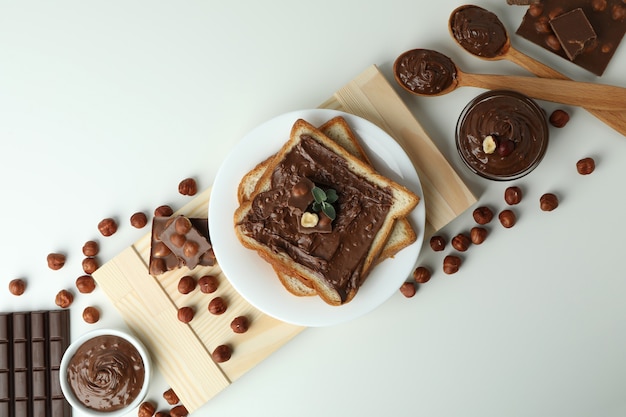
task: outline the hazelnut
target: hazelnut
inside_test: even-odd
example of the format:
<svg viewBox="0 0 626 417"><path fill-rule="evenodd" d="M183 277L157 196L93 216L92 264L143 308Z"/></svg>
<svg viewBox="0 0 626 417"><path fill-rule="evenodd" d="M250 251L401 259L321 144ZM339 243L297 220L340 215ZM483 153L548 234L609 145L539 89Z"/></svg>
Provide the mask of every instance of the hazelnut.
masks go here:
<svg viewBox="0 0 626 417"><path fill-rule="evenodd" d="M193 291L196 287L196 282L194 278L191 276L187 275L182 277L181 277L178 283L178 291L182 294L188 294Z"/></svg>
<svg viewBox="0 0 626 417"><path fill-rule="evenodd" d="M132 214L130 218L130 222L131 226L140 229L146 226L148 221L146 214L142 212L137 212L133 214Z"/></svg>
<svg viewBox="0 0 626 417"><path fill-rule="evenodd" d="M537 17L541 15L543 11L543 4L538 2L537 2L530 4L528 10L529 15L534 16L532 17Z"/></svg>
<svg viewBox="0 0 626 417"><path fill-rule="evenodd" d="M548 14L548 19L550 20L554 19L560 15L564 12L563 8L559 7L555 7L555 8L549 11Z"/></svg>
<svg viewBox="0 0 626 417"><path fill-rule="evenodd" d="M446 245L446 241L444 237L440 235L435 235L437 236L432 236L430 239L430 246L432 250L436 252L444 250Z"/></svg>
<svg viewBox="0 0 626 417"><path fill-rule="evenodd" d="M89 306L84 309L82 314L83 320L87 323L92 324L98 322L100 317L100 313L98 309L94 307L90 306Z"/></svg>
<svg viewBox="0 0 626 417"><path fill-rule="evenodd" d="M51 253L47 255L47 263L49 268L53 270L58 270L62 268L65 264L66 260L66 256L64 254L58 253Z"/></svg>
<svg viewBox="0 0 626 417"><path fill-rule="evenodd" d="M154 417L170 417L170 415L168 413L161 411L154 413Z"/></svg>
<svg viewBox="0 0 626 417"><path fill-rule="evenodd" d="M178 309L178 315L177 313L178 320L184 323L189 323L193 318L195 313L194 312L193 308L186 306Z"/></svg>
<svg viewBox="0 0 626 417"><path fill-rule="evenodd" d="M219 345L212 353L212 357L215 362L220 363L228 361L231 357L232 353L232 348L228 345Z"/></svg>
<svg viewBox="0 0 626 417"><path fill-rule="evenodd" d="M479 245L483 243L486 238L488 233L486 229L482 227L473 227L470 232L470 238L473 244Z"/></svg>
<svg viewBox="0 0 626 417"><path fill-rule="evenodd" d="M535 31L540 34L544 34L551 33L551 28L547 17L543 16L540 16L535 23Z"/></svg>
<svg viewBox="0 0 626 417"><path fill-rule="evenodd" d="M142 403L141 403L138 409L138 417L151 417L155 414L156 408L154 404L150 402L144 402Z"/></svg>
<svg viewBox="0 0 626 417"><path fill-rule="evenodd" d="M501 211L498 216L499 220L503 227L508 228L510 228L514 226L516 222L516 217L515 213L511 210L510 209L506 209L502 211Z"/></svg>
<svg viewBox="0 0 626 417"><path fill-rule="evenodd" d="M595 169L595 163L594 159L590 157L585 157L587 158L580 159L576 164L577 172L582 175L588 175L592 173Z"/></svg>
<svg viewBox="0 0 626 417"><path fill-rule="evenodd" d="M60 307L63 308L67 308L72 304L73 300L73 294L70 292L66 290L62 290L57 293L57 294L55 298L55 304Z"/></svg>
<svg viewBox="0 0 626 417"><path fill-rule="evenodd" d="M206 275L198 279L198 285L202 293L212 293L216 291L219 285L219 282L216 276L210 275Z"/></svg>
<svg viewBox="0 0 626 417"><path fill-rule="evenodd" d="M96 256L99 252L99 244L95 241L88 241L83 245L82 250L83 254L88 257Z"/></svg>
<svg viewBox="0 0 626 417"><path fill-rule="evenodd" d="M106 237L108 237L116 233L117 229L117 222L112 218L105 218L98 223L98 229L101 234Z"/></svg>
<svg viewBox="0 0 626 417"><path fill-rule="evenodd" d="M561 109L555 109L551 114L549 118L549 120L550 124L557 128L561 128L565 126L569 121L570 117L568 113L565 111Z"/></svg>
<svg viewBox="0 0 626 417"><path fill-rule="evenodd" d="M594 11L603 11L606 9L607 5L607 0L592 0L591 4Z"/></svg>
<svg viewBox="0 0 626 417"><path fill-rule="evenodd" d="M601 52L604 53L608 53L612 51L613 49L613 44L610 42L606 42L608 43L604 43L601 47Z"/></svg>
<svg viewBox="0 0 626 417"><path fill-rule="evenodd" d="M182 248L186 241L186 239L184 235L173 233L170 237L170 242L174 245L179 248Z"/></svg>
<svg viewBox="0 0 626 417"><path fill-rule="evenodd" d="M561 45L559 40L558 39L555 35L548 35L545 40L546 45L550 48L555 51L557 51L561 49Z"/></svg>
<svg viewBox="0 0 626 417"><path fill-rule="evenodd" d="M99 264L96 258L92 257L88 257L84 259L83 258L82 265L83 271L87 274L92 274L98 269L99 265Z"/></svg>
<svg viewBox="0 0 626 417"><path fill-rule="evenodd" d="M500 157L505 157L509 155L514 151L515 147L515 142L509 139L505 139L498 142L497 152Z"/></svg>
<svg viewBox="0 0 626 417"><path fill-rule="evenodd" d="M170 417L184 417L188 416L188 410L182 405L178 405L170 410Z"/></svg>
<svg viewBox="0 0 626 417"><path fill-rule="evenodd" d="M410 298L412 297L416 294L417 290L416 286L414 282L405 282L401 285L400 289L400 291L406 298Z"/></svg>
<svg viewBox="0 0 626 417"><path fill-rule="evenodd" d="M156 242L152 249L153 251L153 255L158 258L162 258L167 256L171 253L171 249L164 243L161 241L157 242Z"/></svg>
<svg viewBox="0 0 626 417"><path fill-rule="evenodd" d="M195 179L193 178L185 178L180 182L178 186L178 190L181 195L192 196L196 194L197 192L197 184Z"/></svg>
<svg viewBox="0 0 626 417"><path fill-rule="evenodd" d="M154 276L160 275L167 271L167 267L166 264L165 259L161 258L155 258L151 260L149 267L149 273Z"/></svg>
<svg viewBox="0 0 626 417"><path fill-rule="evenodd" d="M618 5L613 5L611 12L611 18L616 21L621 21L625 19L626 17L626 7Z"/></svg>
<svg viewBox="0 0 626 417"><path fill-rule="evenodd" d="M491 209L485 206L483 206L476 208L473 212L473 217L476 223L481 224L479 225L484 225L490 222L493 218L493 213Z"/></svg>
<svg viewBox="0 0 626 417"><path fill-rule="evenodd" d="M188 240L183 244L182 249L183 253L186 257L190 258L194 256L198 253L199 249L199 245L198 243L193 241Z"/></svg>
<svg viewBox="0 0 626 417"><path fill-rule="evenodd" d="M449 275L458 272L462 262L460 257L455 255L448 255L444 258L443 263L443 269L444 273L449 274Z"/></svg>
<svg viewBox="0 0 626 417"><path fill-rule="evenodd" d="M90 293L95 289L96 284L94 278L90 275L82 275L77 278L75 284L78 291L85 294Z"/></svg>
<svg viewBox="0 0 626 417"><path fill-rule="evenodd" d="M227 305L223 298L221 297L215 297L209 302L208 309L210 313L216 315L220 315L224 313L227 309Z"/></svg>
<svg viewBox="0 0 626 417"><path fill-rule="evenodd" d="M413 273L413 277L416 283L421 284L423 284L429 281L431 277L431 271L427 268L423 266L420 266L415 269Z"/></svg>
<svg viewBox="0 0 626 417"><path fill-rule="evenodd" d="M541 210L546 211L551 211L557 208L559 203L556 195L552 193L544 193L540 198L540 206Z"/></svg>
<svg viewBox="0 0 626 417"><path fill-rule="evenodd" d="M461 233L457 235L453 238L451 243L453 247L457 250L461 252L465 252L469 247L471 243L471 242L470 238L466 235Z"/></svg>
<svg viewBox="0 0 626 417"><path fill-rule="evenodd" d="M516 205L520 203L522 199L522 191L520 187L516 186L510 186L505 189L504 195L504 199L507 204L512 205Z"/></svg>
<svg viewBox="0 0 626 417"><path fill-rule="evenodd" d="M183 235L187 234L192 228L192 225L190 219L186 217L182 216L176 219L174 226L176 233Z"/></svg>
<svg viewBox="0 0 626 417"><path fill-rule="evenodd" d="M163 393L163 397L169 405L175 405L179 403L180 402L179 398L172 388L170 388Z"/></svg>
<svg viewBox="0 0 626 417"><path fill-rule="evenodd" d="M244 333L248 330L249 326L249 321L247 317L245 316L238 316L233 319L230 325L230 326L233 331L234 332L239 334Z"/></svg>
<svg viewBox="0 0 626 417"><path fill-rule="evenodd" d="M26 288L26 284L24 280L20 279L14 279L9 282L8 288L10 293L16 296L20 296L24 293Z"/></svg>
<svg viewBox="0 0 626 417"><path fill-rule="evenodd" d="M154 210L154 215L157 217L168 217L172 215L174 211L173 210L169 205L161 205Z"/></svg>

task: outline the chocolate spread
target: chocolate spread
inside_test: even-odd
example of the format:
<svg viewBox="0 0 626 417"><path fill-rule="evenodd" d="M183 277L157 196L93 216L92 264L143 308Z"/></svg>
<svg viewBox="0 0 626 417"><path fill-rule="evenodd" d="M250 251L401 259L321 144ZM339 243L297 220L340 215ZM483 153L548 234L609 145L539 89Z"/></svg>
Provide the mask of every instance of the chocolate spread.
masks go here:
<svg viewBox="0 0 626 417"><path fill-rule="evenodd" d="M399 56L394 65L395 78L402 85L409 90L418 94L435 95L440 93L452 85L456 78L457 72L454 63L446 56L436 51L425 49L415 49L406 52Z"/></svg>
<svg viewBox="0 0 626 417"><path fill-rule="evenodd" d="M488 178L505 180L517 178L529 172L540 162L546 150L548 142L548 131L545 116L542 110L528 97L512 91L491 91L480 95L463 110L457 126L457 147L462 158L472 170ZM511 140L515 145L511 153L503 157L497 152L486 154L483 148L484 139L491 135L499 141Z"/></svg>
<svg viewBox="0 0 626 417"><path fill-rule="evenodd" d="M501 52L507 41L508 36L505 28L496 15L478 6L462 6L455 11L450 19L450 29L457 42L466 50L475 55L487 58L497 57Z"/></svg>
<svg viewBox="0 0 626 417"><path fill-rule="evenodd" d="M278 164L272 174L270 190L258 194L252 201L252 208L241 223L244 233L270 247L273 251L285 253L296 262L307 267L337 290L343 301L351 289L358 289L365 277L361 269L371 244L392 204L391 191L377 186L350 170L346 160L307 135L302 135L299 142L286 154L282 162ZM335 204L337 214L329 233L300 233L298 220L302 212L301 208L289 204L293 187L305 178L311 180L315 185L325 190L331 188L337 192L339 198Z"/></svg>
<svg viewBox="0 0 626 417"><path fill-rule="evenodd" d="M69 362L67 378L76 399L91 409L104 412L122 409L131 403L139 394L144 383L145 371L141 355L133 345L123 338L112 335L95 336L80 346Z"/></svg>

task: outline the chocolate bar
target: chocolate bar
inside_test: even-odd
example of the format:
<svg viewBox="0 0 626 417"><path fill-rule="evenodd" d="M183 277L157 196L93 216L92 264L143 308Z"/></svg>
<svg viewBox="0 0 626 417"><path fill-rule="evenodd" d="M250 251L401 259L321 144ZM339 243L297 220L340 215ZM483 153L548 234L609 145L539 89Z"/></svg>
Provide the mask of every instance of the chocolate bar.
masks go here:
<svg viewBox="0 0 626 417"><path fill-rule="evenodd" d="M530 5L520 25L517 30L516 34L568 60L570 59L562 46L550 24L554 20L559 16L579 8L581 9L596 34L596 38L590 41L581 52L577 54L571 62L599 76L603 74L626 32L626 4L621 0L545 0L538 4Z"/></svg>
<svg viewBox="0 0 626 417"><path fill-rule="evenodd" d="M550 21L550 25L568 58L572 61L590 45L597 37L593 28L581 8L577 8L569 12L560 15Z"/></svg>
<svg viewBox="0 0 626 417"><path fill-rule="evenodd" d="M0 313L0 416L49 417L63 417L72 416L71 408L61 391L59 373L62 356L70 342L69 310L55 310L51 311L43 311L8 313Z"/></svg>

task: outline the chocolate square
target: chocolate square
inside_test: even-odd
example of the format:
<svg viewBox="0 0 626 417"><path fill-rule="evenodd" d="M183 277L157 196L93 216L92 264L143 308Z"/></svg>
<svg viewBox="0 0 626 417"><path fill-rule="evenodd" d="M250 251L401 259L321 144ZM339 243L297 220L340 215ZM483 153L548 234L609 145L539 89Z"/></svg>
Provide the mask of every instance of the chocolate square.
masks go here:
<svg viewBox="0 0 626 417"><path fill-rule="evenodd" d="M560 15L550 21L550 25L569 59L573 61L576 57L586 49L590 44L597 37L593 28L589 22L584 12L580 7L569 12Z"/></svg>

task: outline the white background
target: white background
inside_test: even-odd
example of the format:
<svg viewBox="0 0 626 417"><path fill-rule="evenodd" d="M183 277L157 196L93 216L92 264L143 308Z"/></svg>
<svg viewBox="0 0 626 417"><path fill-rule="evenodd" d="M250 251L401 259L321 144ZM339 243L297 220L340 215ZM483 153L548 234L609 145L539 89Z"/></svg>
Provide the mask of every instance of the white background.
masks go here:
<svg viewBox="0 0 626 417"><path fill-rule="evenodd" d="M130 214L166 203L178 208L190 199L177 193L178 181L189 176L197 177L201 190L211 185L221 161L249 129L278 114L317 106L372 63L378 65L389 79L392 61L405 50L420 47L440 50L469 72L526 74L512 63L482 61L467 54L449 38L446 19L460 1L423 2L402 0L293 2L289 1L0 1L0 6L0 167L1 202L0 311L53 309L55 292L72 286L81 269L81 246L88 239L99 239L103 263L147 232L129 227ZM565 128L551 131L551 142L545 160L531 175L515 183L523 188L526 198L516 208L519 224L508 230L492 222L487 242L466 252L461 272L449 277L441 272L443 255L424 248L418 262L432 268L434 277L409 300L398 293L373 313L339 326L306 330L203 407L194 415L249 416L391 415L468 416L626 416L626 326L624 232L626 139L580 108L566 107L573 119ZM453 144L454 125L463 106L482 90L464 88L439 98L402 97L442 151L479 196L479 203L502 209L505 184L483 181L464 170ZM626 47L622 44L603 77L598 78L514 35L525 9L499 0L483 0L478 4L498 14L513 37L514 46L575 79L625 86ZM78 295L72 309L72 332L75 337L96 326L125 327L101 290L89 295ZM552 213L540 212L537 199L544 192L557 192L562 204ZM80 311L90 303L103 309L102 321L92 327L81 322ZM98 235L97 222L109 216L119 219L120 231L107 239ZM469 229L473 223L469 210L442 231L449 237ZM46 254L57 251L68 253L68 263L60 272L47 269ZM586 177L576 174L575 162L586 155L596 158L597 171ZM8 282L18 276L28 281L27 293L18 298L7 293ZM150 397L158 401L168 384L156 375ZM557 105L539 102L549 113Z"/></svg>

